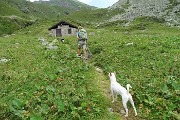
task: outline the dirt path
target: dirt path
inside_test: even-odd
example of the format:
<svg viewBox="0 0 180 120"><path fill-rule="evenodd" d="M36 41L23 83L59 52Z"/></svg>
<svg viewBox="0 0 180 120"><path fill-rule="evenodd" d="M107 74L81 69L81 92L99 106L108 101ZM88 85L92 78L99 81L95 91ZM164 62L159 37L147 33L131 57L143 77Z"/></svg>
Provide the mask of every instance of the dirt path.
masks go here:
<svg viewBox="0 0 180 120"><path fill-rule="evenodd" d="M124 108L122 104L121 98L122 97L118 96L118 101L116 101L113 103L111 103L112 100L110 90L110 81L107 74L107 76L106 76L101 69L98 68L98 69L94 66L96 69L95 74L94 72L95 76L99 79L96 79L97 85L98 87L102 88L102 90L101 88L102 92L107 99L109 100L110 104L110 106L107 106L107 109L112 108L113 112L113 113L118 114L119 114L119 118L116 120L141 120L141 118L137 116L135 118L134 114L134 111L132 107L132 105L131 107L128 103L129 116L127 118L123 116L125 116ZM86 60L85 65L88 70L88 66L93 66L92 64L87 61ZM139 109L137 107L135 108ZM117 119L112 119L115 120ZM136 106L138 105L134 105Z"/></svg>
<svg viewBox="0 0 180 120"><path fill-rule="evenodd" d="M115 103L111 103L109 104L112 106L107 106L107 109L111 108L113 111L113 113L115 113L119 114L120 118L120 120L141 120L137 115L135 118L134 113L132 106L128 103L129 112L129 116L126 118L123 116L125 115L124 108L122 104L121 98L122 97L118 96L118 101L113 102ZM110 87L110 82L107 76L105 76L103 72L100 72L97 70L98 81L97 80L98 85L102 88L102 93L103 91L104 96L106 96L110 103L113 100L111 98ZM137 106L136 108L138 109Z"/></svg>

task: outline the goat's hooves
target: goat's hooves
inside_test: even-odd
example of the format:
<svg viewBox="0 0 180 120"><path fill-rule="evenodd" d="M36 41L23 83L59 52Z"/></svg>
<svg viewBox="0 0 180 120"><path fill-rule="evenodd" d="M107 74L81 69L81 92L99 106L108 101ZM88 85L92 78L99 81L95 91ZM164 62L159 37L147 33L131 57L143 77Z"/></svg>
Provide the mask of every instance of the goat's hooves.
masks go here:
<svg viewBox="0 0 180 120"><path fill-rule="evenodd" d="M128 115L125 115L125 117L128 117Z"/></svg>

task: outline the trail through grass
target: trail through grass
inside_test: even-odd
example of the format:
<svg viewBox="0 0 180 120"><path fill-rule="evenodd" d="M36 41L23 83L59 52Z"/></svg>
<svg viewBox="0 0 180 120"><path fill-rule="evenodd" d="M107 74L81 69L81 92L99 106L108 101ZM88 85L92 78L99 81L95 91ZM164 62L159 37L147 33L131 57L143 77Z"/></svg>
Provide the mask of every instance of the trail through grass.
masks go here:
<svg viewBox="0 0 180 120"><path fill-rule="evenodd" d="M55 38L49 36L47 27L49 23L44 22L44 26L39 23L35 25L19 31L12 36L4 37L0 37L1 47L0 58L6 58L9 62L1 63L0 70L0 119L8 119L12 120L23 119L51 119L55 120L84 119L99 119L99 120L103 119L107 120L112 119L123 119L124 115L119 113L123 109L120 96L119 101L112 104L109 92L109 79L106 74L109 72L116 71L118 81L123 87L129 82L133 87L130 91L133 96L136 108L138 113L138 117L134 117L134 112L130 104L127 105L130 110L128 119L168 119L177 120L179 113L179 73L180 64L179 59L179 33L174 29L169 30L162 27L161 31L154 30L136 31L129 31L128 35L116 28L104 29L89 29L88 32L92 32L93 34L89 35L88 46L93 54L93 58L89 62L89 67L87 71L85 64L81 59L76 58L77 41L74 36L65 37L65 43L57 42L58 49L51 50L42 45L38 38L43 36L48 42L52 42ZM99 73L95 70L95 66L103 69L103 73ZM115 112L111 114L108 110L108 108L113 108Z"/></svg>
<svg viewBox="0 0 180 120"><path fill-rule="evenodd" d="M1 98L0 107L4 109L0 109L0 119L27 119L31 118L38 119L64 119L102 119L119 118L119 115L113 115L109 114L107 109L107 105L109 101L104 97L102 93L101 88L97 82L100 81L93 75L97 74L94 67L89 64L89 70L85 69L85 65L83 61L75 57L76 53L72 46L69 45L71 38L67 38L65 45L57 41L58 50L52 50L48 49L38 40L40 36L32 36L30 32L25 35L23 34L19 34L7 37L2 37L0 38L2 45L0 56L9 59L9 61L5 63L1 63L0 75L1 79L1 86L0 84L1 92ZM44 37L48 42L52 42L55 38L48 37Z"/></svg>
<svg viewBox="0 0 180 120"><path fill-rule="evenodd" d="M101 92L102 90L102 95L104 95L108 101L108 104L106 105L108 110L111 114L111 115L116 116L118 117L113 120L138 120L142 119L141 118L137 116L135 118L134 113L134 111L131 105L129 104L131 103L128 103L129 115L126 119L124 112L124 108L122 104L121 96L119 94L118 97L118 101L113 102L115 103L110 102L112 101L112 97L110 91L110 81L108 77L102 72L102 73L97 71L97 69L94 75L96 79L96 81L95 79L97 85L100 89ZM113 110L113 112L110 112L109 109Z"/></svg>

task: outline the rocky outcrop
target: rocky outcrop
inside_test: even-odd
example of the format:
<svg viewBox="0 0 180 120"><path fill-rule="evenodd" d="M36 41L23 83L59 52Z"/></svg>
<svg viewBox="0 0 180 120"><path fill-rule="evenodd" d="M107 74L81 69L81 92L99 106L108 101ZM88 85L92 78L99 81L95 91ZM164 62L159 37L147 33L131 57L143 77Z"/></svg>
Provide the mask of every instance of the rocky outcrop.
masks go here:
<svg viewBox="0 0 180 120"><path fill-rule="evenodd" d="M136 18L143 16L147 16L159 18L164 18L164 19L168 25L173 26L180 26L180 0L119 0L117 3L110 7L110 9L112 9L119 8L124 9L125 12L123 14L119 14L115 16L110 19L111 23L112 21L121 20L125 20L130 22L132 21Z"/></svg>

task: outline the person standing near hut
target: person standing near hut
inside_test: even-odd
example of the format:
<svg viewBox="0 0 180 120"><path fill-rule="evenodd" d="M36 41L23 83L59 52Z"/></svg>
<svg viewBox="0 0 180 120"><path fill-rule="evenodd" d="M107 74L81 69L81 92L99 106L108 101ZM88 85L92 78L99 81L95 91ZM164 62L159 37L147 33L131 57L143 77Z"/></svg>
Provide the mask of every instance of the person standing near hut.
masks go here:
<svg viewBox="0 0 180 120"><path fill-rule="evenodd" d="M80 27L79 25L77 34L78 44L77 57L81 57L81 48L83 48L83 52L84 54L83 59L87 59L87 51L86 53L87 47L87 33L85 29L81 26Z"/></svg>

